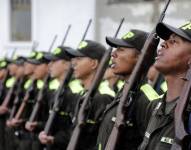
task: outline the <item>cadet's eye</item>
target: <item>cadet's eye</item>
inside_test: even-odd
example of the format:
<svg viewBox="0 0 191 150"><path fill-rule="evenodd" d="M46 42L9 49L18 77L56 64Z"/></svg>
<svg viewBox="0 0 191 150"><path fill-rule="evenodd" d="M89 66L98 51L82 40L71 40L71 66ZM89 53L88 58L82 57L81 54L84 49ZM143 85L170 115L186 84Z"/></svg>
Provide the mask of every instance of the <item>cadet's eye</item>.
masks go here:
<svg viewBox="0 0 191 150"><path fill-rule="evenodd" d="M124 49L123 48L119 48L118 51L124 51Z"/></svg>
<svg viewBox="0 0 191 150"><path fill-rule="evenodd" d="M176 39L170 39L170 43L173 44L177 43Z"/></svg>

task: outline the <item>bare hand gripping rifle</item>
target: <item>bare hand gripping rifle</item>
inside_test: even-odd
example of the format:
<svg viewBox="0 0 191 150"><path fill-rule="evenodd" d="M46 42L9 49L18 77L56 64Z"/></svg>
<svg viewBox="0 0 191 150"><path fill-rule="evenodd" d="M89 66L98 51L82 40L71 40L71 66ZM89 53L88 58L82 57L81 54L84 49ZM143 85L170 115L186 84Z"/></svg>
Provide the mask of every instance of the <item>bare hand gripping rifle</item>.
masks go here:
<svg viewBox="0 0 191 150"><path fill-rule="evenodd" d="M58 90L57 90L56 94L54 98L54 102L53 107L49 115L49 117L47 121L45 126L44 131L47 135L51 132L50 131L52 125L57 112L58 112L60 107L62 103L63 100L64 102L64 97L62 101L60 101L59 97L62 91L62 94L65 90L69 82L71 77L72 77L73 71L72 65L70 65L69 69L64 78L64 79L60 85ZM88 24L83 36L81 41L83 41L85 38L87 34L89 28L91 24L92 20L89 20Z"/></svg>
<svg viewBox="0 0 191 150"><path fill-rule="evenodd" d="M86 107L88 103L94 96L101 81L105 71L108 65L110 58L112 50L111 46L105 53L100 63L92 84L89 90L88 91L86 96L84 100L83 101L78 114L77 119L77 124L74 129L68 146L67 149L68 150L76 150L76 149L78 145L79 138L83 127L85 124L87 118L86 117ZM117 37L117 35L119 31L124 20L125 19L122 19L118 28L116 32L114 37Z"/></svg>
<svg viewBox="0 0 191 150"><path fill-rule="evenodd" d="M115 150L116 148L117 143L122 130L125 125L125 115L127 111L127 108L131 102L128 101L128 96L130 92L137 92L139 88L140 83L145 76L150 66L152 65L156 51L159 42L159 38L157 37L155 29L149 34L149 35L141 51L141 55L130 77L128 81L124 86L122 93L122 97L120 99L119 106L118 104L116 115L116 120L111 133L108 140L105 150ZM162 22L163 19L165 15L165 13L170 2L170 0L168 0L163 10L157 23Z"/></svg>

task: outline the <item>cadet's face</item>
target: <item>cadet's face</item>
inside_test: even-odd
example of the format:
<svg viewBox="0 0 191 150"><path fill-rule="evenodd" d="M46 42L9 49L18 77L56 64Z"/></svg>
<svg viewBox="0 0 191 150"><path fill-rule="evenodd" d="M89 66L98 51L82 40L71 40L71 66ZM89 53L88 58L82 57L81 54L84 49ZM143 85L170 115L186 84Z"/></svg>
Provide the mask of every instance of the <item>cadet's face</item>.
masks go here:
<svg viewBox="0 0 191 150"><path fill-rule="evenodd" d="M0 72L0 80L1 80L5 77L6 73L6 69L1 69Z"/></svg>
<svg viewBox="0 0 191 150"><path fill-rule="evenodd" d="M58 61L51 62L51 64L49 66L49 71L51 75L51 77L58 77L62 75L64 74L62 73L64 73L68 70L70 62L63 60L56 60Z"/></svg>
<svg viewBox="0 0 191 150"><path fill-rule="evenodd" d="M188 68L188 63L191 59L191 42L184 40L180 37L175 34L172 34L169 39L165 41L161 44L161 48L158 51L158 56L156 57L156 61L154 65L156 69L160 71L162 73L167 75L168 74L180 74L185 73Z"/></svg>
<svg viewBox="0 0 191 150"><path fill-rule="evenodd" d="M23 76L24 74L24 66L18 66L18 68L16 72L16 76L19 77Z"/></svg>
<svg viewBox="0 0 191 150"><path fill-rule="evenodd" d="M85 57L77 57L73 59L72 58L72 63L74 70L74 76L79 79L86 78L86 76L88 76L92 71L91 67L92 63L93 60L91 58Z"/></svg>
<svg viewBox="0 0 191 150"><path fill-rule="evenodd" d="M15 75L16 72L18 68L19 67L15 64L10 64L8 67L8 69L10 73L10 75Z"/></svg>
<svg viewBox="0 0 191 150"><path fill-rule="evenodd" d="M112 57L112 64L111 68L113 69L114 74L118 75L122 75L126 76L130 74L131 74L136 63L138 58L138 51L136 49L132 48L124 48L120 47L118 48L114 51L113 51L111 55Z"/></svg>
<svg viewBox="0 0 191 150"><path fill-rule="evenodd" d="M36 65L29 63L25 62L24 65L24 74L26 75L30 75L34 72Z"/></svg>
<svg viewBox="0 0 191 150"><path fill-rule="evenodd" d="M41 65L37 65L34 71L34 75L36 79L41 79L42 78L47 74L48 66L47 64L39 64Z"/></svg>

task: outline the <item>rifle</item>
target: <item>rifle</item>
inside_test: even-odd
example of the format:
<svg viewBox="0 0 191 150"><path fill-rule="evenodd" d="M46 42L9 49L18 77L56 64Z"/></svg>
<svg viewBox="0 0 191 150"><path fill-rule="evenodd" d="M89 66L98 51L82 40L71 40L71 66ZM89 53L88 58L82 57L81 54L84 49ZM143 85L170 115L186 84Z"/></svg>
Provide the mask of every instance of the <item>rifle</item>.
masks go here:
<svg viewBox="0 0 191 150"><path fill-rule="evenodd" d="M71 27L71 25L68 25L68 27L66 31L65 35L61 44L63 46L65 42L69 32Z"/></svg>
<svg viewBox="0 0 191 150"><path fill-rule="evenodd" d="M57 35L55 35L50 46L49 47L48 52L51 52L53 46L57 38Z"/></svg>
<svg viewBox="0 0 191 150"><path fill-rule="evenodd" d="M41 104L43 100L43 93L45 92L46 86L43 86L43 87L38 93L37 100L35 104L32 112L29 118L29 122L34 122L36 117L37 117L37 115L39 111ZM69 31L71 27L71 25L69 25L64 37L63 42L62 40L62 44L63 46L65 42L68 35ZM48 82L50 76L48 73L44 79L44 85L46 85Z"/></svg>
<svg viewBox="0 0 191 150"><path fill-rule="evenodd" d="M30 96L30 94L34 87L34 79L32 79L32 82L30 86L27 90L24 97L22 102L14 118L18 120L19 120L23 112L25 107L27 104L27 102Z"/></svg>
<svg viewBox="0 0 191 150"><path fill-rule="evenodd" d="M185 128L184 122L185 112L186 107L188 104L190 100L191 90L191 67L190 65L185 78L186 82L184 85L175 109L174 115L175 129L175 140L173 144L172 145L171 150L186 150L190 149L188 148L189 143L191 140L191 136L189 135L188 134Z"/></svg>
<svg viewBox="0 0 191 150"><path fill-rule="evenodd" d="M93 82L89 90L88 91L86 96L81 105L77 118L77 123L73 131L70 141L68 145L67 150L75 150L77 147L80 135L82 131L83 126L85 125L86 119L86 115L85 113L87 109L86 108L88 107L86 107L88 103L94 96L101 81L108 64L109 64L109 62L112 50L112 47L110 47L105 53L100 63L96 72L96 74L94 78ZM124 17L121 21L119 26L114 36L116 38L119 31L124 21Z"/></svg>
<svg viewBox="0 0 191 150"><path fill-rule="evenodd" d="M9 89L7 94L6 95L6 96L3 101L1 105L5 107L8 107L9 103L11 99L11 97L13 93L16 86L16 84L18 80L19 79L15 78L15 81L12 87ZM7 73L4 79L3 78L3 83L6 84L7 79L9 76L9 71L7 71ZM11 58L12 60L16 52L16 48L15 48L12 53L11 56ZM5 58L7 58L7 54L6 53Z"/></svg>
<svg viewBox="0 0 191 150"><path fill-rule="evenodd" d="M10 113L9 120L11 120L13 118L16 111L17 106L19 102L19 96L22 90L22 86L23 82L24 79L22 77L19 81L16 92L15 96L16 94L16 97L14 99L12 109L11 107L11 111Z"/></svg>
<svg viewBox="0 0 191 150"><path fill-rule="evenodd" d="M8 107L9 103L11 99L11 97L15 89L18 79L19 78L15 78L15 80L13 86L9 89L7 94L6 95L5 99L4 99L2 104L1 105L5 107Z"/></svg>
<svg viewBox="0 0 191 150"><path fill-rule="evenodd" d="M152 64L154 60L151 58L154 58L155 52L155 51L157 48L159 42L159 38L157 36L155 29L149 34L149 35L141 51L141 55L127 83L125 84L122 92L122 96L120 99L119 104L117 108L116 116L116 120L111 133L108 140L105 150L115 150L119 137L122 132L123 127L124 129L125 123L125 115L127 111L127 107L134 101L128 101L128 97L133 91L133 93L138 91L139 90L139 86L141 82L141 81L146 74L149 68ZM165 13L170 2L170 0L168 0L162 12L158 21L158 22L162 22L163 19L165 15Z"/></svg>
<svg viewBox="0 0 191 150"><path fill-rule="evenodd" d="M44 132L48 135L50 132L51 127L57 112L58 112L59 109L61 104L62 104L62 101L59 100L59 97L61 92L63 93L65 91L66 87L68 84L73 73L73 69L71 63L69 69L64 78L64 79L59 87L58 91L57 91L55 96L54 99L54 104L49 116L49 117L46 123L44 130ZM89 28L91 24L92 20L90 19L88 23L87 27L85 31L81 41L83 41L85 38L87 34Z"/></svg>

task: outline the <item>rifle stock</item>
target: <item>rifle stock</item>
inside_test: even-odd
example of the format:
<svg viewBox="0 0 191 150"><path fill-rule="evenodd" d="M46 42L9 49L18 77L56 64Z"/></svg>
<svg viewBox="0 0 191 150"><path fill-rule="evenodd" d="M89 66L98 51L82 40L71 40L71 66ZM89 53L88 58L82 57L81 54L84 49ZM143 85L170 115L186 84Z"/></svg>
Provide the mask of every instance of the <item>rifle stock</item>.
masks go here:
<svg viewBox="0 0 191 150"><path fill-rule="evenodd" d="M139 85L142 79L146 74L149 68L153 62L153 58L159 42L159 38L157 38L157 36L155 32L155 30L153 30L148 37L141 51L141 55L128 81L124 86L122 93L122 97L120 99L119 106L118 104L116 115L116 120L108 140L105 150L115 150L120 134L122 133L121 130L124 127L125 123L125 113L127 110L127 106L133 101L128 101L128 97L131 91L132 92L137 92L138 88L139 90ZM170 0L168 0L164 8L163 12L162 12L158 21L158 22L162 22L163 19L165 15L165 13L170 2Z"/></svg>
<svg viewBox="0 0 191 150"><path fill-rule="evenodd" d="M81 132L81 130L85 123L85 109L89 100L94 96L99 85L106 69L110 59L111 51L112 53L112 48L110 47L105 53L102 59L96 72L96 74L93 80L93 81L92 85L88 91L88 92L84 100L83 101L78 114L77 120L77 124L74 129L69 143L67 149L68 150L75 150L77 148L78 142ZM116 32L114 37L116 37L121 27L124 20L124 17L121 21L119 26Z"/></svg>

